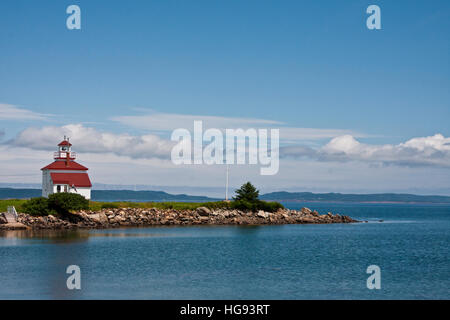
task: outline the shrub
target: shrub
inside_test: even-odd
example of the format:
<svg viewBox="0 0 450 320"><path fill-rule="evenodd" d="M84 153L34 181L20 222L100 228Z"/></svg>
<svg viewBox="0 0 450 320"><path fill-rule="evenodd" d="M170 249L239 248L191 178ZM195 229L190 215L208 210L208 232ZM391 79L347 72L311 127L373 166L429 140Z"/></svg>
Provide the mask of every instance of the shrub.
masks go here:
<svg viewBox="0 0 450 320"><path fill-rule="evenodd" d="M244 200L240 200L238 201L233 201L231 204L232 208L235 209L243 211L248 211L255 212L261 210L268 212L275 212L279 209L283 209L284 207L283 205L277 202L267 202L259 200L253 201L252 202Z"/></svg>
<svg viewBox="0 0 450 320"><path fill-rule="evenodd" d="M275 212L279 210L280 209L284 209L284 207L281 203L275 202L273 202L259 201L258 208L258 210L262 210L268 212Z"/></svg>
<svg viewBox="0 0 450 320"><path fill-rule="evenodd" d="M47 198L42 197L38 197L36 198L32 198L24 203L22 206L23 211L31 215L38 216L43 216L51 214L49 213L54 213L49 206L49 202Z"/></svg>
<svg viewBox="0 0 450 320"><path fill-rule="evenodd" d="M57 193L49 195L48 199L49 207L50 208L61 214L66 214L73 210L85 210L89 209L89 201L81 195L73 193L67 193Z"/></svg>
<svg viewBox="0 0 450 320"><path fill-rule="evenodd" d="M234 209L240 210L243 211L255 211L256 209L256 205L254 202L250 202L245 200L236 200L231 203L231 207Z"/></svg>

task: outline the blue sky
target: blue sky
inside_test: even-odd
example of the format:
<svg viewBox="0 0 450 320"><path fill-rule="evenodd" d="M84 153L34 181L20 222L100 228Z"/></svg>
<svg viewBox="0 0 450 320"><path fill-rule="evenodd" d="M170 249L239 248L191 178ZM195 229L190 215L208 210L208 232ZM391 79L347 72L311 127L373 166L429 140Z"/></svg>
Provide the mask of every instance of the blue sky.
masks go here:
<svg viewBox="0 0 450 320"><path fill-rule="evenodd" d="M116 120L120 117L147 115L151 112L179 115L195 115L242 119L268 119L289 127L349 131L362 143L379 145L403 143L413 138L438 135L450 136L450 67L449 60L450 3L446 1L195 1L38 1L1 1L0 9L0 103L29 111L40 116L0 120L4 143L12 140L26 128L80 124L105 133L142 135L156 130ZM67 30L65 9L71 4L79 5L82 12L82 30ZM366 25L366 9L371 3L381 7L382 30L367 30ZM298 144L319 147L331 140L332 136L310 142L308 138ZM431 168L439 176L448 177L448 165ZM428 190L450 189L450 185L443 182ZM326 162L322 170L326 172L339 163ZM426 169L408 167L408 176ZM407 180L397 190L406 190L414 181ZM18 181L13 177L7 177L4 181Z"/></svg>

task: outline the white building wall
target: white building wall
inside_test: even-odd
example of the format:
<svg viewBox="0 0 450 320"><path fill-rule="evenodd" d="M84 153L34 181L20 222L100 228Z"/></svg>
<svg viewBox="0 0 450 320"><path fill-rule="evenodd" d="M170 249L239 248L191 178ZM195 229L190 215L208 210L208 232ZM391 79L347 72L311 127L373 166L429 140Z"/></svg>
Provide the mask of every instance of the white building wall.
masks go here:
<svg viewBox="0 0 450 320"><path fill-rule="evenodd" d="M71 187L69 193L77 193L83 196L87 199L91 199L91 188L85 187L87 188L78 187L77 186L76 191L72 188Z"/></svg>
<svg viewBox="0 0 450 320"><path fill-rule="evenodd" d="M44 197L48 197L49 195L54 193L58 193L57 188L58 185L53 185L53 180L52 182L51 177L50 173L53 172L61 172L59 173L68 172L74 172L72 171L64 171L58 170L60 171L52 170L43 170L42 173L42 196ZM67 186L66 184L68 192L73 193L77 193L83 196L90 201L91 197L91 188L87 187L77 187L76 190ZM64 186L66 185L59 185L61 186L61 191L59 192L64 192Z"/></svg>
<svg viewBox="0 0 450 320"><path fill-rule="evenodd" d="M55 192L53 190L53 185L50 174L49 170L43 170L42 173L42 196L44 197L48 197L51 193Z"/></svg>

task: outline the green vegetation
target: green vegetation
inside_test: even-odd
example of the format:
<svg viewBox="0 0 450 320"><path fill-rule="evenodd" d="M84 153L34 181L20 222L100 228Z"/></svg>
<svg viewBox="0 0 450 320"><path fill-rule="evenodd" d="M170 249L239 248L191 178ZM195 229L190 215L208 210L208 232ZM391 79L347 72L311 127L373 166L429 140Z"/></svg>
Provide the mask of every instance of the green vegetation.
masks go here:
<svg viewBox="0 0 450 320"><path fill-rule="evenodd" d="M34 216L42 216L52 214L56 214L56 211L50 208L48 199L44 197L36 197L38 198L33 198L27 201L23 204L22 208L24 212Z"/></svg>
<svg viewBox="0 0 450 320"><path fill-rule="evenodd" d="M277 202L268 202L257 199L257 200L252 201L252 202L244 200L230 202L233 209L237 209L243 211L251 211L253 212L261 210L268 212L275 212L279 209L283 209L284 207L283 205Z"/></svg>
<svg viewBox="0 0 450 320"><path fill-rule="evenodd" d="M246 211L262 210L270 212L274 212L283 207L282 205L276 202L268 202L258 200L258 205L254 205L250 203L241 201L236 201L226 202L222 201L212 202L154 202L105 202L89 201L89 210L96 211L103 209L130 208L149 208L164 209L187 210L194 210L200 207L207 207L211 209L236 209ZM53 212L46 210L45 205L39 208L37 203L40 203L39 198L33 198L29 200L17 199L0 200L0 212L3 212L7 210L7 206L15 206L18 212L23 212L35 215L42 216L50 214L57 214L56 210Z"/></svg>
<svg viewBox="0 0 450 320"><path fill-rule="evenodd" d="M17 211L26 213L37 216L43 216L51 214L56 215L64 215L71 211L86 210L98 211L102 209L133 208L150 208L163 209L186 210L194 210L200 207L206 207L213 210L218 209L235 209L245 211L256 211L261 210L269 212L274 212L283 207L279 202L267 202L258 199L260 193L249 181L240 188L236 191L236 195L232 201L190 202L135 202L127 201L107 202L91 201L87 200L81 195L70 193L58 193L50 195L48 199L41 197L32 198L29 200L16 199L0 200L0 212L6 211L9 205L15 206Z"/></svg>
<svg viewBox="0 0 450 320"><path fill-rule="evenodd" d="M48 200L48 205L50 210L54 210L59 214L66 214L71 211L84 210L89 210L89 200L82 196L78 194L72 193L68 193L62 192L64 193L57 193L49 195Z"/></svg>
<svg viewBox="0 0 450 320"><path fill-rule="evenodd" d="M235 201L227 202L223 201L209 202L139 202L100 202L90 201L90 210L97 211L103 209L128 208L150 208L163 209L186 210L194 210L200 207L206 207L213 210L218 209L235 209L245 211L254 211L263 210L269 212L274 212L281 208L284 208L279 202L269 202L258 200L253 202L243 201Z"/></svg>
<svg viewBox="0 0 450 320"><path fill-rule="evenodd" d="M23 207L23 205L29 200L23 199L8 199L4 200L0 200L0 212L6 212L8 206L14 206L18 212L24 212Z"/></svg>
<svg viewBox="0 0 450 320"><path fill-rule="evenodd" d="M43 216L51 214L53 215L62 214L66 214L73 210L85 210L89 209L89 201L80 195L71 193L57 193L49 196L48 198L42 197L31 198L30 200L0 200L0 207L1 211L6 211L8 205L15 206L17 211L27 213L36 216Z"/></svg>
<svg viewBox="0 0 450 320"><path fill-rule="evenodd" d="M90 210L96 211L101 209L128 208L149 208L164 209L187 210L194 210L200 207L207 207L211 209L226 208L231 208L230 204L226 202L221 201L213 202L130 202L126 201L116 202L106 202L90 201L90 205L89 203Z"/></svg>
<svg viewBox="0 0 450 320"><path fill-rule="evenodd" d="M100 209L114 209L119 208L119 205L116 203L102 203L100 207L102 208ZM90 208L92 206L91 202L90 204Z"/></svg>
<svg viewBox="0 0 450 320"><path fill-rule="evenodd" d="M248 183L243 184L240 188L235 191L236 195L231 203L232 208L237 209L244 211L256 211L261 210L269 212L274 212L285 207L277 202L267 202L259 200L259 191L250 182L246 182Z"/></svg>
<svg viewBox="0 0 450 320"><path fill-rule="evenodd" d="M258 201L259 194L259 190L257 190L250 182L246 182L248 183L243 184L240 188L235 191L236 195L233 199L236 201L242 201L252 203Z"/></svg>

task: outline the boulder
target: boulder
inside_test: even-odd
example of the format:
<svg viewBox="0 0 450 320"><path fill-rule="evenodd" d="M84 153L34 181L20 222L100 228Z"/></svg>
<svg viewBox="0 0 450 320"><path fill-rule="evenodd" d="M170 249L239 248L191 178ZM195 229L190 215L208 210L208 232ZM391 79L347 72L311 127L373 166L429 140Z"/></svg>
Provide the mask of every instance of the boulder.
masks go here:
<svg viewBox="0 0 450 320"><path fill-rule="evenodd" d="M196 212L201 216L209 216L211 214L211 210L209 208L205 207L200 207L196 209Z"/></svg>
<svg viewBox="0 0 450 320"><path fill-rule="evenodd" d="M58 217L57 219L56 217L52 215L48 215L47 218L47 220L52 222L56 222L58 221Z"/></svg>
<svg viewBox="0 0 450 320"><path fill-rule="evenodd" d="M18 222L13 222L15 223L8 223L0 225L0 229L7 230L24 230L29 229L29 227L23 224Z"/></svg>
<svg viewBox="0 0 450 320"><path fill-rule="evenodd" d="M312 210L308 208L305 207L301 209L301 212L305 214L311 214L312 212Z"/></svg>
<svg viewBox="0 0 450 320"><path fill-rule="evenodd" d="M105 213L101 212L98 213L89 215L89 218L95 222L99 223L100 224L107 224L108 222L108 218Z"/></svg>
<svg viewBox="0 0 450 320"><path fill-rule="evenodd" d="M264 219L268 218L268 213L265 212L261 210L259 212L258 210L257 216L261 218L265 218Z"/></svg>

